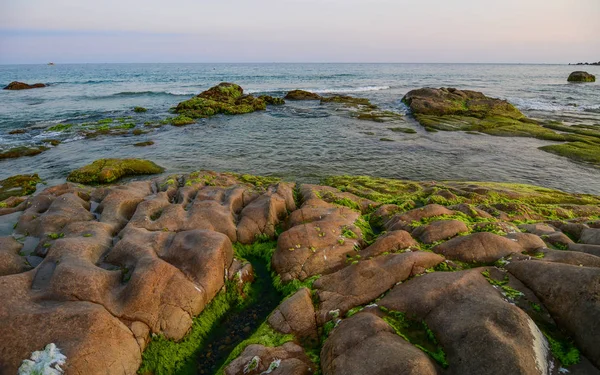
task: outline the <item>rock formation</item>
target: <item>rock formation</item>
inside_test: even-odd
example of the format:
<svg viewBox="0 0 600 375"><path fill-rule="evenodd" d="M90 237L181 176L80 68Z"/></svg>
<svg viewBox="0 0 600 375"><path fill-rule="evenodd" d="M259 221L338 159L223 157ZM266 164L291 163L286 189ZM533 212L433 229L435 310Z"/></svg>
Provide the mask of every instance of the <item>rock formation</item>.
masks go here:
<svg viewBox="0 0 600 375"><path fill-rule="evenodd" d="M525 185L457 182L415 182L363 177L331 177L319 185L285 183L272 178L202 171L194 173L103 187L86 187L69 183L49 188L17 205L12 212L21 211L12 236L0 238L0 373L16 373L52 354L67 373L113 374L158 373L173 373L195 362L198 350L192 345L205 345L211 326L219 326L223 315L243 308L245 299L255 298L249 259L261 258L270 264L274 287L285 297L265 321L230 353L218 373L223 374L386 374L513 374L600 374L600 302L600 197L574 194Z"/></svg>

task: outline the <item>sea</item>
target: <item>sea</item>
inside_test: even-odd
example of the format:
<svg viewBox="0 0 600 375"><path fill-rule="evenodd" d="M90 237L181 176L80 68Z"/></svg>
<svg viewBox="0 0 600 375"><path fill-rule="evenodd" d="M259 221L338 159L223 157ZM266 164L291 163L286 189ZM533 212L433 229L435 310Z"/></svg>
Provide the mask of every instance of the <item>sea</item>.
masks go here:
<svg viewBox="0 0 600 375"><path fill-rule="evenodd" d="M330 175L362 175L417 180L454 180L526 183L578 193L600 194L600 168L541 151L537 148L554 142L528 138L498 137L460 132L427 133L411 116L401 99L410 90L423 87L453 87L480 91L489 96L506 99L532 118L561 121L567 125L588 125L600 127L600 83L575 84L566 82L568 75L574 70L585 70L600 77L600 66L458 64L100 64L0 65L0 87L14 81L49 84L46 88L17 91L0 90L0 150L27 145L39 145L45 139L60 139L62 143L39 155L0 161L0 180L16 174L37 173L50 185L63 182L70 171L100 158L147 158L166 168L166 175L201 170L229 171L281 177L286 180L315 183ZM392 124L355 119L337 106L321 105L318 101L292 102L250 114L235 116L220 115L183 127L165 126L154 129L143 125L172 117L169 108L221 82L233 82L242 86L246 93L282 96L292 89L304 89L324 95L342 94L367 98L382 108L405 116ZM82 136L76 126L108 118L123 119L148 132L142 135L100 136L90 140ZM49 129L58 124L74 124L69 131L59 132ZM395 126L415 129L415 135L391 131ZM146 147L133 147L134 143L152 140L156 144ZM136 105L148 108L146 113L134 113ZM8 134L17 129L26 130L21 134Z"/></svg>

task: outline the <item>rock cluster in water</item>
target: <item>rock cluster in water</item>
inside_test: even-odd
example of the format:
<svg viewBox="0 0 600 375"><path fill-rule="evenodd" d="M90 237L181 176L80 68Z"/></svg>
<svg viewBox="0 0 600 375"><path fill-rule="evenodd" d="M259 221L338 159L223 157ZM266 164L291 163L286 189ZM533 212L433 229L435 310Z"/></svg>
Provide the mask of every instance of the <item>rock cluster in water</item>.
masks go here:
<svg viewBox="0 0 600 375"><path fill-rule="evenodd" d="M570 82L595 82L595 76L589 73L582 71L575 71L569 75L568 80Z"/></svg>
<svg viewBox="0 0 600 375"><path fill-rule="evenodd" d="M559 122L544 122L529 118L524 115L507 101L488 97L479 92L452 88L424 88L408 92L402 100L410 109L413 116L427 131L465 131L478 132L496 136L529 137L553 141L561 141L566 143L539 147L541 150L570 158L577 161L600 165L600 132L593 126L566 126Z"/></svg>
<svg viewBox="0 0 600 375"><path fill-rule="evenodd" d="M64 356L66 373L111 374L157 373L174 373L197 354L189 337L200 337L203 324L218 324L225 301L251 297L251 269L243 257L253 255L270 261L274 284L288 295L250 338L238 346L218 372L226 374L436 374L562 374L597 374L600 361L600 197L571 194L527 185L457 182L415 182L363 177L331 177L319 185L286 183L270 178L207 171L97 188L68 183L48 188L23 202L14 236L0 237L0 333L1 373L14 373L31 354L54 343Z"/></svg>
<svg viewBox="0 0 600 375"><path fill-rule="evenodd" d="M31 85L26 83L16 81L15 80L2 89L7 90L20 90L37 88L41 88L46 87L46 85L42 83L36 83Z"/></svg>

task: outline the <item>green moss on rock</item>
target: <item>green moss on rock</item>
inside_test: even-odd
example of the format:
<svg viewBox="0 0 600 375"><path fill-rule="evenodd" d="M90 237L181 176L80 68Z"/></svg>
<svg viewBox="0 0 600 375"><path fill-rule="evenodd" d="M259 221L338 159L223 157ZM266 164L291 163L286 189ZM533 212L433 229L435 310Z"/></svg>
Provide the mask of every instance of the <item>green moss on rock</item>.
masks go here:
<svg viewBox="0 0 600 375"><path fill-rule="evenodd" d="M267 95L260 95L258 98L264 101L266 104L271 105L281 105L285 104L285 100L281 98Z"/></svg>
<svg viewBox="0 0 600 375"><path fill-rule="evenodd" d="M78 169L70 173L67 180L73 182L85 184L104 184L113 182L125 176L163 173L164 169L153 162L148 160L138 159L100 159L88 165Z"/></svg>
<svg viewBox="0 0 600 375"><path fill-rule="evenodd" d="M589 73L582 71L575 71L570 74L568 78L568 82L595 82L595 76Z"/></svg>
<svg viewBox="0 0 600 375"><path fill-rule="evenodd" d="M0 181L0 202L10 197L15 196L22 196L29 195L35 192L37 184L43 182L36 173L31 175L16 175Z"/></svg>
<svg viewBox="0 0 600 375"><path fill-rule="evenodd" d="M143 107L137 106L135 107L134 107L133 111L137 113L140 113L147 112L147 109Z"/></svg>
<svg viewBox="0 0 600 375"><path fill-rule="evenodd" d="M303 90L293 90L289 92L288 92L284 98L284 99L289 100L321 100L322 97L318 94Z"/></svg>
<svg viewBox="0 0 600 375"><path fill-rule="evenodd" d="M540 150L567 157L574 160L590 163L600 166L600 144L581 142L570 142L568 143L555 145L551 145L540 147Z"/></svg>
<svg viewBox="0 0 600 375"><path fill-rule="evenodd" d="M266 101L251 95L244 95L243 90L240 86L232 83L222 83L202 93L195 97L180 103L175 107L174 112L192 119L213 116L219 114L233 115L249 113L259 110L266 110Z"/></svg>
<svg viewBox="0 0 600 375"><path fill-rule="evenodd" d="M17 147L9 149L5 151L0 151L0 159L18 158L25 156L34 156L39 154L49 149L48 147L42 146L38 146L32 147L20 146L22 147Z"/></svg>

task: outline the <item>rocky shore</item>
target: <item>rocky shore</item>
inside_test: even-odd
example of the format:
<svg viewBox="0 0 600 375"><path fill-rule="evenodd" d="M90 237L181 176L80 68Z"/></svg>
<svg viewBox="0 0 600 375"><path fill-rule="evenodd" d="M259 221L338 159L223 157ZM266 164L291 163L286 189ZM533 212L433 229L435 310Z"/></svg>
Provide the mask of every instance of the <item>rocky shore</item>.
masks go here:
<svg viewBox="0 0 600 375"><path fill-rule="evenodd" d="M180 103L171 109L176 116L156 121L147 121L142 124L135 118L148 110L143 107L132 108L132 116L120 118L106 118L93 123L74 124L70 123L60 123L47 128L49 132L65 134L64 140L69 136L87 139L111 136L145 136L145 140L131 143L137 147L150 146L154 144L150 137L158 129L164 126L180 127L194 124L201 119L206 119L218 115L242 115L266 110L267 106L285 105L285 101L316 101L334 111L339 116L394 125L387 130L409 134L418 133L415 129L405 126L408 118L414 118L427 132L450 131L461 131L505 137L529 137L552 142L538 148L543 151L566 157L577 162L600 166L600 132L596 125L567 125L561 122L529 118L507 101L490 97L480 92L450 88L424 88L410 91L401 100L408 108L408 115L404 117L401 113L382 109L365 98L331 94L324 96L301 90L294 90L287 93L285 99L266 95L256 96L245 94L243 88L237 84L224 82ZM35 137L37 144L0 149L0 159L7 159L34 156L60 146L62 138L53 134L53 137ZM590 83L595 77L584 72L574 72L568 80ZM15 129L9 135L18 136L27 133L27 129ZM381 141L393 141L385 136Z"/></svg>
<svg viewBox="0 0 600 375"><path fill-rule="evenodd" d="M599 374L600 361L600 197L574 194L528 185L441 181L421 182L345 176L327 178L319 185L292 183L268 177L201 171L185 175L169 175L112 185L84 185L68 182L28 196L38 181L34 175L18 192L3 180L0 185L13 195L1 203L0 214L15 219L14 233L0 238L0 373L31 373L32 368L68 374L145 374L202 373L206 362L214 363L219 374L498 374ZM260 280L269 282L281 300L264 319L255 307L261 305ZM512 126L543 127L526 121L506 103L493 101L491 107ZM121 165L116 160L95 162L86 178ZM449 114L437 108L434 115L455 125L465 109ZM468 112L480 108L482 97L466 104ZM425 107L412 94L410 106ZM121 167L119 177L138 173ZM267 266L268 274L252 271ZM461 95L449 90L439 95ZM460 120L472 127L475 120ZM104 182L91 178L82 183Z"/></svg>

